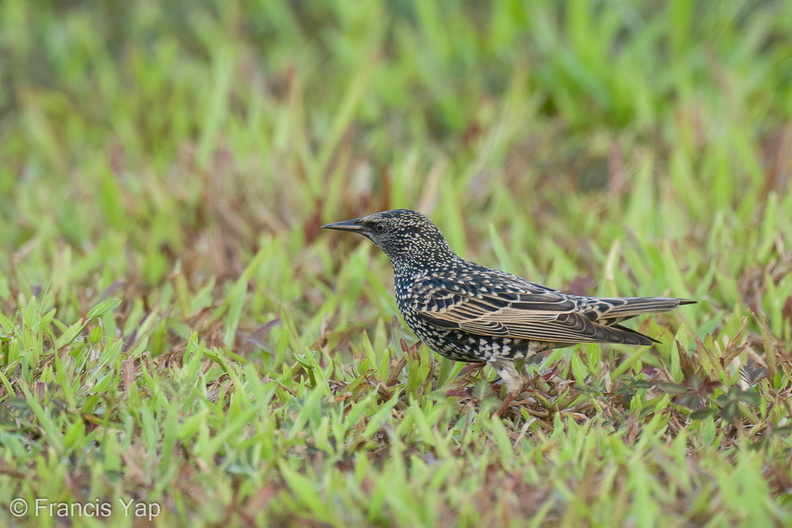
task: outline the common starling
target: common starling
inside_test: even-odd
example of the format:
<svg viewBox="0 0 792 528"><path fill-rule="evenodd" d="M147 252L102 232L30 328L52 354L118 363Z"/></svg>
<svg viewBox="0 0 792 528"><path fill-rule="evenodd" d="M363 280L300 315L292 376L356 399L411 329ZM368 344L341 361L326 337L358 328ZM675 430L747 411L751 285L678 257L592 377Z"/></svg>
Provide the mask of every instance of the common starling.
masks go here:
<svg viewBox="0 0 792 528"><path fill-rule="evenodd" d="M659 341L619 324L625 320L643 314L664 312L695 301L677 298L649 297L602 298L573 295L549 288L514 275L465 260L452 251L441 232L429 218L413 210L399 209L375 213L365 217L324 225L322 228L356 232L368 238L384 251L391 261L395 276L395 295L399 309L406 323L422 341L441 356L457 361L489 364L500 374L510 394L517 395L525 383L524 373L518 372L513 363L546 350L581 343L616 343L645 346Z"/></svg>

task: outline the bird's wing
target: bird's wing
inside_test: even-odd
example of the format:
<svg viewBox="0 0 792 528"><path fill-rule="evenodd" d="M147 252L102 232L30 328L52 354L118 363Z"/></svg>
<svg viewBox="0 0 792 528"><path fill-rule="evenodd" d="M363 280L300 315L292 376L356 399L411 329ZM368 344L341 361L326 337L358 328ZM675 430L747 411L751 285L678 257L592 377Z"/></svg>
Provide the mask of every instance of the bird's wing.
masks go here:
<svg viewBox="0 0 792 528"><path fill-rule="evenodd" d="M461 330L472 334L561 343L583 343L606 342L640 345L650 345L654 340L634 331L599 324L581 313L575 300L560 292L532 287L523 291L500 291L480 287L468 289L458 283L433 280L429 282L417 284L413 290L413 307L418 315L427 322L442 328Z"/></svg>

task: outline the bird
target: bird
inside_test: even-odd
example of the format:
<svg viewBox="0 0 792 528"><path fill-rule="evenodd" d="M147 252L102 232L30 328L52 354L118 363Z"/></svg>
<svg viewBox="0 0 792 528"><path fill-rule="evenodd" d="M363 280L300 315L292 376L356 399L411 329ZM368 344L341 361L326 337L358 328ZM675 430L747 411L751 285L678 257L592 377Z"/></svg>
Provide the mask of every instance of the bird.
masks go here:
<svg viewBox="0 0 792 528"><path fill-rule="evenodd" d="M398 308L409 328L433 351L450 360L489 365L499 374L510 396L518 395L528 381L526 368L517 369L515 362L528 359L543 351L585 343L612 343L641 346L649 346L659 341L622 325L623 321L639 315L665 312L697 301L681 298L651 297L594 297L575 295L550 288L512 274L487 267L462 258L452 250L439 228L425 215L409 209L396 209L374 213L363 217L322 225L324 229L354 232L368 238L388 256L394 271L394 291Z"/></svg>

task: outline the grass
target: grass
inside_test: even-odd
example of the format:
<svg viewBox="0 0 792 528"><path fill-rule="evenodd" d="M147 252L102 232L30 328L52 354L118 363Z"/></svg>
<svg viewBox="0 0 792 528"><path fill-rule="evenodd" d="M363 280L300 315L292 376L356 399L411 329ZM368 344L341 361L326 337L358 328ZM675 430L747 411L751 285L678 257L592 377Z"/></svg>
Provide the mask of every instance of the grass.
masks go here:
<svg viewBox="0 0 792 528"><path fill-rule="evenodd" d="M7 0L0 24L0 248L0 524L11 526L325 526L680 526L789 525L792 521L792 407L792 193L790 187L792 48L790 3L596 2L354 2L71 2ZM699 303L633 325L664 342L650 349L586 346L554 351L537 366L530 391L506 408L493 372L446 361L419 344L398 319L387 260L364 240L318 230L321 224L398 206L430 213L460 255L578 294L669 295L699 299ZM27 500L29 512L15 518L14 498Z"/></svg>

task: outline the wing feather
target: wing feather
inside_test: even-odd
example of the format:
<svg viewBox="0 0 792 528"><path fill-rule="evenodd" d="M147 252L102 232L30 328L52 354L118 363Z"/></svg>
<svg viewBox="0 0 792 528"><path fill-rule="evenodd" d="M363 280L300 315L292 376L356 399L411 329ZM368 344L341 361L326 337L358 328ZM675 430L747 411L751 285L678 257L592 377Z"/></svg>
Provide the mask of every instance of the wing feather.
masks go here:
<svg viewBox="0 0 792 528"><path fill-rule="evenodd" d="M621 327L615 327L599 324L579 311L580 307L573 297L551 290L544 293L528 292L494 292L473 294L456 291L450 297L433 281L432 288L428 288L414 305L417 315L432 324L442 328L457 329L474 334L570 344L604 342L646 345L653 343L652 339L637 332ZM618 315L625 315L625 310ZM448 299L455 301L449 304Z"/></svg>

